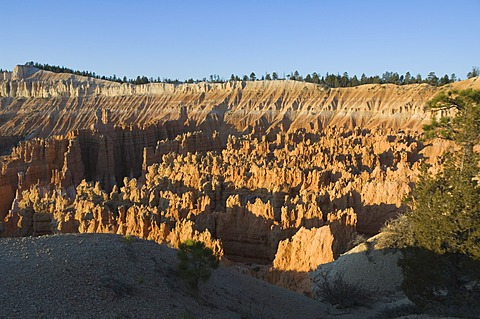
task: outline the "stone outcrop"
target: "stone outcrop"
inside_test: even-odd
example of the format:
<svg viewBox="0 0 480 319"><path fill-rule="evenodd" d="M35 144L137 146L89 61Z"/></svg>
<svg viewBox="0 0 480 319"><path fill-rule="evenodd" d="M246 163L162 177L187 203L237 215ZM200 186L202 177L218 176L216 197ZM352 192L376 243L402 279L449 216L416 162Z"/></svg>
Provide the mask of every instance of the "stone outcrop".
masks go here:
<svg viewBox="0 0 480 319"><path fill-rule="evenodd" d="M316 269L318 265L328 263L333 261L339 257L339 253L347 250L350 246L356 234L356 229L357 217L352 208L349 208L344 211L338 211L336 214L330 213L327 218L327 225L317 228L313 228L309 229L302 227L291 237L280 242L273 262L273 266L267 278L275 284L307 294L311 294L311 284L308 273Z"/></svg>
<svg viewBox="0 0 480 319"><path fill-rule="evenodd" d="M398 263L402 253L398 250L390 249L383 249L379 247L378 242L384 234L380 233L355 247L344 254L334 261L327 263L321 264L309 274L312 284L312 295L318 297L320 291L321 292L324 280L334 280L341 277L345 283L354 287L359 287L361 291L372 297L380 296L384 298L385 296L396 295L401 291L401 286L403 279L402 271Z"/></svg>

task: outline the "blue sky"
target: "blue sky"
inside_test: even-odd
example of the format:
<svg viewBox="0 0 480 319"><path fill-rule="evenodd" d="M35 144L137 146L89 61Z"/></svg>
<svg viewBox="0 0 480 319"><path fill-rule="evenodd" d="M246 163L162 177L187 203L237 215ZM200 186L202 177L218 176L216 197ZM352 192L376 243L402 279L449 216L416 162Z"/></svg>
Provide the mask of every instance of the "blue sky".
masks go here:
<svg viewBox="0 0 480 319"><path fill-rule="evenodd" d="M253 0L233 1L199 1L97 0L69 1L48 0L44 1L0 0L2 31L0 50L0 68L11 70L17 64L33 61L95 72L101 75L163 77L183 79L191 78L200 79L214 73L228 79L231 73L241 75L254 71L259 76L268 72L288 73L297 70L302 74L317 72L381 75L385 71L420 73L424 76L434 70L438 76L454 73L463 79L472 66L480 66L480 0L433 1L427 0L405 0L401 1L373 0L313 1L305 0L287 1Z"/></svg>

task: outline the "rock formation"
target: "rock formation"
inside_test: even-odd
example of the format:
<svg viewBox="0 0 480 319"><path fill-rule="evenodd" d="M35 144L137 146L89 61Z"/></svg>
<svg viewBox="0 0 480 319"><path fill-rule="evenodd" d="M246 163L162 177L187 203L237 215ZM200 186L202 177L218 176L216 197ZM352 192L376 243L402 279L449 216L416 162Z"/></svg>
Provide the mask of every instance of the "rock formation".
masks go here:
<svg viewBox="0 0 480 319"><path fill-rule="evenodd" d="M480 87L477 78L451 84L446 87L436 88L426 84L398 86L389 84L383 85L366 85L350 88L327 89L314 84L292 81L269 81L185 84L181 85L167 84L152 84L140 85L122 84L69 74L59 74L18 65L11 76L0 81L0 132L2 136L41 137L63 134L76 130L89 128L96 122L96 113L99 108L110 110L113 124L124 128L134 126L142 128L163 124L161 128L170 140L187 131L201 130L209 134L216 129L224 138L233 133L243 133L297 130L303 128L309 131L317 131L332 125L350 128L359 127L372 129L380 127L394 129L419 129L427 114L424 110L424 103L442 89Z"/></svg>
<svg viewBox="0 0 480 319"><path fill-rule="evenodd" d="M391 249L382 249L378 243L385 234L381 233L374 236L345 253L337 259L329 263L322 263L313 271L309 274L313 283L312 288L312 294L317 296L325 279L330 280L337 278L341 278L345 283L354 287L360 287L362 291L373 297L382 297L397 294L401 291L401 285L403 278L402 272L398 262L401 255L400 251Z"/></svg>
<svg viewBox="0 0 480 319"><path fill-rule="evenodd" d="M177 85L163 84L133 85L115 83L67 74L56 74L23 66L0 78L0 146L2 151L0 177L0 216L2 236L17 236L80 232L111 233L136 236L177 247L185 238L201 239L227 262L239 262L251 267L246 271L280 285L310 294L308 273L323 263L331 262L348 249L357 233L375 235L386 220L403 212L402 199L414 186L421 162L428 160L437 168L436 156L452 145L435 143L425 146L419 139L419 128L430 117L423 107L426 101L447 87L437 88L426 85L366 85L352 88L328 89L316 85L292 81L267 81ZM480 87L477 78L449 85L457 88Z"/></svg>

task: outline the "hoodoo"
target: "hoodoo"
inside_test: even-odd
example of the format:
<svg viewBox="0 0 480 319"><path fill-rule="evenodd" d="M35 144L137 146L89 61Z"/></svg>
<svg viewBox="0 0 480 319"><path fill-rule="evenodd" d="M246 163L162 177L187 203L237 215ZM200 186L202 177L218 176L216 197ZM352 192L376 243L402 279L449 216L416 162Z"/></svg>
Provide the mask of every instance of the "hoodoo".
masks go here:
<svg viewBox="0 0 480 319"><path fill-rule="evenodd" d="M478 77L441 87L419 84L398 86L393 84L369 85L337 89L296 81L258 81L186 84L123 84L69 74L58 74L28 66L17 66L13 72L0 74L0 213L4 237L79 232L130 234L174 246L189 238L202 240L226 261L244 263L252 274L299 291L310 293L307 274L321 263L331 262L349 249L358 234L375 235L386 220L404 211L402 199L411 189L419 173L420 164L426 160L436 165L436 156L449 147L448 143L425 144L418 138L421 128L432 116L424 108L425 103L439 92L451 89L480 88Z"/></svg>

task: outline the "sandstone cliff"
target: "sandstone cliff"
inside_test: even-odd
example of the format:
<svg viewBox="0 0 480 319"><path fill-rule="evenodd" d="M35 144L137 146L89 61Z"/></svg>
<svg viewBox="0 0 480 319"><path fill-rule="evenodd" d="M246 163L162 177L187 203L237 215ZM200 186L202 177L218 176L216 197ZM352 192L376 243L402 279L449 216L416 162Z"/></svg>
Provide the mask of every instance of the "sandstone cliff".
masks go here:
<svg viewBox="0 0 480 319"><path fill-rule="evenodd" d="M272 269L260 276L274 283L308 293L308 277L304 273L313 269L320 263L330 262L350 247L350 243L357 232L374 234L385 220L402 212L401 199L410 190L425 150L415 134L387 134L382 130L348 130L329 128L318 134L307 133L303 130L288 134L278 133L257 138L251 134L240 137L230 136L222 151L187 152L186 148L196 143L187 141L204 141L205 149L216 148L215 136L208 138L201 133L185 134L173 140L158 141L155 153L144 151L139 178L115 179L116 161L110 160L108 154L115 153L108 138L103 146L92 149L92 143L82 142L84 132L79 135L71 134L64 139L47 140L42 144L39 139L22 143L13 154L25 154L16 162L7 156L6 162L11 169L23 167L24 172L17 174L18 189L11 189L13 203L4 219L5 236L77 232L103 232L137 236L176 246L186 238L196 238L204 241L218 253L232 261L256 264L271 265ZM7 169L0 178L7 185L12 173ZM50 166L58 169L42 170L42 164L49 157ZM93 184L78 181L88 175L97 182ZM89 165L92 152L97 160L97 166ZM63 156L39 156L35 154L63 153ZM110 191L106 191L106 183L111 180L115 182ZM101 134L87 136L105 141ZM88 156L82 156L82 147L86 148ZM160 157L163 147L168 151Z"/></svg>
<svg viewBox="0 0 480 319"><path fill-rule="evenodd" d="M123 127L136 126L144 128L148 126L173 121L178 121L166 128L172 138L185 131L185 125L190 131L194 129L206 131L217 130L224 134L231 133L268 132L272 130L288 131L303 128L316 131L331 124L351 128L359 126L366 128L388 127L394 129L419 128L426 115L423 109L424 103L439 91L447 88L435 88L426 84L401 86L390 85L367 85L351 88L327 89L313 84L291 81L228 82L221 84L210 84L206 83L178 85L168 84L151 84L141 85L121 84L68 74L58 74L17 65L11 77L0 81L0 135L43 137L59 134L65 134L70 131L88 128L95 123L95 113L98 108L105 108L111 111L113 124ZM448 85L450 87L480 87L480 82L474 79Z"/></svg>
<svg viewBox="0 0 480 319"><path fill-rule="evenodd" d="M240 262L251 266L248 272L277 284L306 293L311 293L307 273L323 263L331 262L348 249L357 233L375 235L386 220L403 212L402 199L414 185L422 162L428 159L436 170L442 165L435 158L453 145L446 143L423 144L419 139L419 128L431 116L424 109L425 102L445 87L437 88L426 85L370 85L340 89L327 89L311 84L289 81L232 82L221 84L194 84L182 85L156 84L140 85L120 84L67 74L56 74L26 67L19 67L0 78L0 164L0 219L4 237L79 232L111 233L136 236L177 247L180 242L189 238L201 239L227 262ZM480 82L476 78L450 85L457 88L480 88Z"/></svg>

